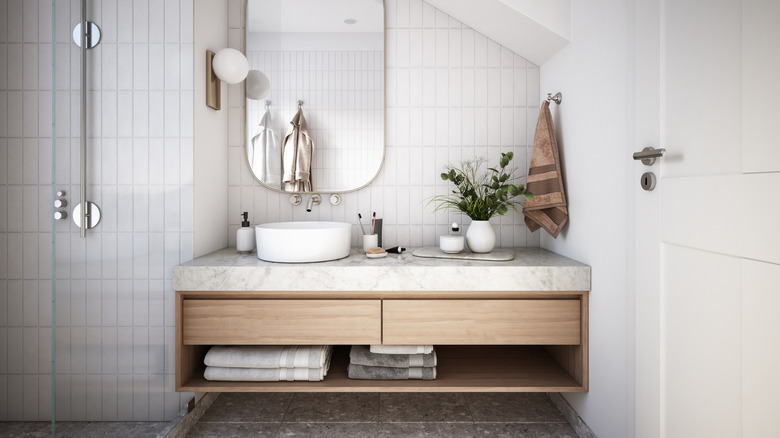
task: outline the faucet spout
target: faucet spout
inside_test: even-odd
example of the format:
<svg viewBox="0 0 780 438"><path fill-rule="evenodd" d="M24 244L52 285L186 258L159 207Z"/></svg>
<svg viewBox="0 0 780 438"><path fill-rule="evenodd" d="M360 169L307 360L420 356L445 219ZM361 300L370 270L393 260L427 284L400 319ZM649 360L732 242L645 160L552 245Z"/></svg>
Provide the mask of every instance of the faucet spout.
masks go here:
<svg viewBox="0 0 780 438"><path fill-rule="evenodd" d="M311 212L313 207L313 206L318 205L321 203L321 196L318 194L312 194L308 201L306 209L307 212Z"/></svg>

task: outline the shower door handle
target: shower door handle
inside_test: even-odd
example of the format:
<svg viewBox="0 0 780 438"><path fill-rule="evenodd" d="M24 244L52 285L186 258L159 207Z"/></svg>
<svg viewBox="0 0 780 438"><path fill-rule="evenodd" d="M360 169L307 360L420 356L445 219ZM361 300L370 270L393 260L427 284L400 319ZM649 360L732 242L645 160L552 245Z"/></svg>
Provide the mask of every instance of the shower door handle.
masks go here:
<svg viewBox="0 0 780 438"><path fill-rule="evenodd" d="M81 0L81 21L74 30L74 40L78 32L79 39L75 42L80 46L81 75L80 140L80 203L73 209L73 220L80 229L81 238L86 238L86 230L97 226L101 218L100 210L97 205L87 200L87 181L86 177L87 167L87 58L86 51L98 44L100 32L90 32L90 25L97 28L94 24L87 21L87 0Z"/></svg>

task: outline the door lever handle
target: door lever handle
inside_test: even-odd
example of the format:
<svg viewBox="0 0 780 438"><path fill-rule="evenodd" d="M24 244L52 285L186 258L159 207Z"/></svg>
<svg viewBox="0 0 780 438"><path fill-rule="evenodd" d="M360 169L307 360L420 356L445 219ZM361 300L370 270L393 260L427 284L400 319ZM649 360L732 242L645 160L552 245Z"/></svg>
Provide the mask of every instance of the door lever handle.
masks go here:
<svg viewBox="0 0 780 438"><path fill-rule="evenodd" d="M664 156L666 150L663 148L656 149L652 147L645 147L642 151L633 153L633 160L641 160L643 164L650 166L654 164L656 159Z"/></svg>

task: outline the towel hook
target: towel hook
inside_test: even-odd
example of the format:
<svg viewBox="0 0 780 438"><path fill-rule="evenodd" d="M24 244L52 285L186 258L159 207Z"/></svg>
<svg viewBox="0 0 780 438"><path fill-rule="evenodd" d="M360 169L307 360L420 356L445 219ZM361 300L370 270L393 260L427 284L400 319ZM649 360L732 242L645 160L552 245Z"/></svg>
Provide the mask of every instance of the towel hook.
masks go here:
<svg viewBox="0 0 780 438"><path fill-rule="evenodd" d="M562 95L559 91L554 95L551 94L553 93L547 93L547 99L545 99L549 102L550 101L554 102L559 105L562 101Z"/></svg>
<svg viewBox="0 0 780 438"><path fill-rule="evenodd" d="M272 103L271 101L266 99L265 102L265 108L268 109L269 109Z"/></svg>
<svg viewBox="0 0 780 438"><path fill-rule="evenodd" d="M298 100L297 102L299 110L302 107L304 102L302 101L304 100Z"/></svg>

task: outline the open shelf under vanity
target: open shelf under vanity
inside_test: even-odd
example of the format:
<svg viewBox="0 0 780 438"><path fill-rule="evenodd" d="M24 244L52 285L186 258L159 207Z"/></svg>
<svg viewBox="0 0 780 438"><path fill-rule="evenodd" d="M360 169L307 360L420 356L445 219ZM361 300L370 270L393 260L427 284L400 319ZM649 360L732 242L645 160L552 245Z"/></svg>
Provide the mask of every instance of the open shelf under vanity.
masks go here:
<svg viewBox="0 0 780 438"><path fill-rule="evenodd" d="M191 367L191 375L185 379L179 390L191 392L582 392L587 390L555 360L544 346L435 346L438 362L436 380L429 381L417 380L356 380L347 378L347 366L349 362L349 346L337 346L334 351L331 365L327 376L321 382L239 382L209 381L203 378L202 359L209 347L199 347L200 354L193 352L195 357L199 357L198 365Z"/></svg>

